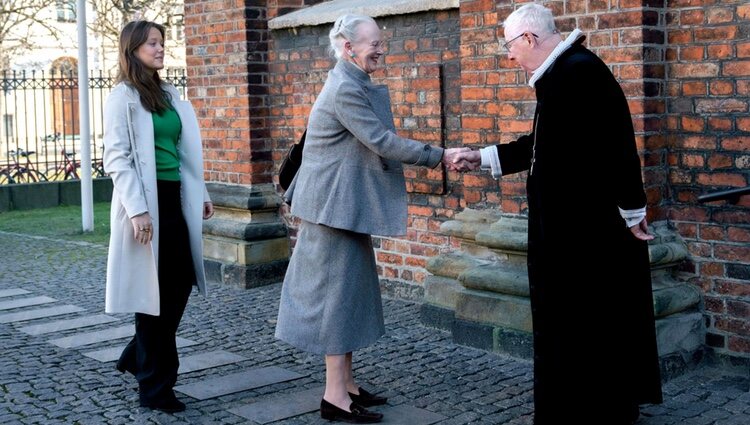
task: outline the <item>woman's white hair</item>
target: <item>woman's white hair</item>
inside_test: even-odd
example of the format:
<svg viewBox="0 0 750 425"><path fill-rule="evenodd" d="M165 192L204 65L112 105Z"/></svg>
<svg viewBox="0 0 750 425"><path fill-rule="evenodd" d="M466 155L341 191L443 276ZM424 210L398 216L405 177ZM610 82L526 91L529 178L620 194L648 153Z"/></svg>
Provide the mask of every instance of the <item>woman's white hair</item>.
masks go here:
<svg viewBox="0 0 750 425"><path fill-rule="evenodd" d="M340 61L344 52L344 43L347 41L356 42L358 36L357 29L360 24L367 22L375 23L374 19L368 16L350 14L346 14L341 16L335 21L334 25L329 34L330 45L328 49L330 55Z"/></svg>
<svg viewBox="0 0 750 425"><path fill-rule="evenodd" d="M554 20L554 17L551 10L539 4L533 3L528 3L517 9L508 16L503 23L503 27L512 31L529 31L539 35L556 33L557 31Z"/></svg>

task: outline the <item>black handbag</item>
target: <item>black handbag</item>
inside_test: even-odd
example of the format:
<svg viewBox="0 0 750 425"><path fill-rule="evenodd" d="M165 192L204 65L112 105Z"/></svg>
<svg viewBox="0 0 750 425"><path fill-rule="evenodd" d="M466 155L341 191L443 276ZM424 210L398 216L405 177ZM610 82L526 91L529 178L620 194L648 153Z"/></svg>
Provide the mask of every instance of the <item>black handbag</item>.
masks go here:
<svg viewBox="0 0 750 425"><path fill-rule="evenodd" d="M306 129L299 141L290 147L279 169L279 184L283 190L287 191L296 174L301 164L304 145L306 134Z"/></svg>

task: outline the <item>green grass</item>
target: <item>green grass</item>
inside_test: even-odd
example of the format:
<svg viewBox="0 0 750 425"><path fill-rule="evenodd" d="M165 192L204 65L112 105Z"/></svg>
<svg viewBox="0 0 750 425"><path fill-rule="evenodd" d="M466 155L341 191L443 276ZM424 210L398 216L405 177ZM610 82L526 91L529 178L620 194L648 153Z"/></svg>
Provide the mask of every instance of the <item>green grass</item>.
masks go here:
<svg viewBox="0 0 750 425"><path fill-rule="evenodd" d="M105 245L108 244L110 231L109 220L110 203L106 202L94 203L94 231L84 233L82 229L81 206L62 206L51 208L4 212L0 212L0 231L10 232L61 239L77 241L83 241Z"/></svg>

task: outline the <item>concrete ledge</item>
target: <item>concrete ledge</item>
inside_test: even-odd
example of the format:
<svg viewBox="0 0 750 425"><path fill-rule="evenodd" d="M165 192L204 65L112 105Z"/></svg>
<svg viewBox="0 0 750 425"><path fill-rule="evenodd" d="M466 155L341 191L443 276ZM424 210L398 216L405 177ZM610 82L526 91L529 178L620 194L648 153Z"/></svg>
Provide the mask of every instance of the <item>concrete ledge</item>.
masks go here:
<svg viewBox="0 0 750 425"><path fill-rule="evenodd" d="M204 233L207 234L246 241L269 239L288 236L286 227L283 223L277 222L261 223L241 222L220 218L214 218L204 222Z"/></svg>
<svg viewBox="0 0 750 425"><path fill-rule="evenodd" d="M420 307L420 315L421 321L424 325L440 329L447 331L451 331L455 319L453 310L427 303L423 303Z"/></svg>
<svg viewBox="0 0 750 425"><path fill-rule="evenodd" d="M0 211L25 210L54 207L60 205L81 205L80 180L65 180L67 181L33 183L13 185L0 185ZM93 179L92 189L94 202L103 202L110 201L112 197L112 181L109 177Z"/></svg>
<svg viewBox="0 0 750 425"><path fill-rule="evenodd" d="M222 264L221 262L209 259L204 259L207 280L211 283L217 283L247 289L278 283L282 281L288 265L288 260L282 260L266 263L246 266L230 264Z"/></svg>
<svg viewBox="0 0 750 425"><path fill-rule="evenodd" d="M498 352L525 359L533 359L533 339L532 334L525 332L501 328L495 328L493 331L493 351Z"/></svg>
<svg viewBox="0 0 750 425"><path fill-rule="evenodd" d="M703 348L693 351L689 357L685 357L679 354L673 354L659 357L661 376L661 382L667 382L699 366L705 355Z"/></svg>
<svg viewBox="0 0 750 425"><path fill-rule="evenodd" d="M383 16L400 15L436 10L458 9L460 0L382 0L374 2L367 0L332 0L286 14L268 21L268 27L272 30L310 26L332 23L341 15L347 13L354 13L366 15L375 18Z"/></svg>
<svg viewBox="0 0 750 425"><path fill-rule="evenodd" d="M480 323L484 323L494 327L500 327L525 332L532 333L532 323L530 302L529 298L467 289L458 294L455 314L456 318Z"/></svg>
<svg viewBox="0 0 750 425"><path fill-rule="evenodd" d="M420 285L387 279L380 279L380 289L382 296L403 301L421 302L424 298L424 288Z"/></svg>
<svg viewBox="0 0 750 425"><path fill-rule="evenodd" d="M459 344L482 349L489 351L493 351L494 345L494 327L481 323L474 322L458 319L454 319L452 327L452 333L454 342Z"/></svg>
<svg viewBox="0 0 750 425"><path fill-rule="evenodd" d="M275 193L275 189L270 185L262 185L250 187L217 183L206 183L207 189L214 204L219 206L253 211L266 209L271 210L276 210L282 204L283 200Z"/></svg>
<svg viewBox="0 0 750 425"><path fill-rule="evenodd" d="M424 300L428 303L448 309L455 310L458 299L458 295L463 289L462 285L454 279L440 276L430 275L425 279L424 288Z"/></svg>

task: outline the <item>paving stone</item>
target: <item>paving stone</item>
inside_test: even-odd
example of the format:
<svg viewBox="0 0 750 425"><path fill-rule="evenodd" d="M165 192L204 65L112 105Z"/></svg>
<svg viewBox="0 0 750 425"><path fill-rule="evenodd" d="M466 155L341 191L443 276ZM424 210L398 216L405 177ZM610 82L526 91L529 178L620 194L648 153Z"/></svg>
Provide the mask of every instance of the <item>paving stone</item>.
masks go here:
<svg viewBox="0 0 750 425"><path fill-rule="evenodd" d="M243 290L225 285L210 285L208 297L192 294L180 326L180 336L199 343L200 352L221 350L243 356L247 360L213 369L201 369L178 378L188 384L242 372L250 368L279 367L305 376L200 401L179 393L189 409L174 415L139 408L135 380L128 374L117 374L111 364L97 362L79 354L117 346L114 361L126 340L112 340L112 330L107 330L101 344L70 350L46 343L47 338L39 338L17 331L18 326L38 323L19 323L15 326L0 325L0 424L236 424L255 423L228 410L322 386L326 379L323 357L305 353L274 338L281 283ZM402 421L390 409L416 407L445 417L434 425L533 425L533 363L452 343L451 333L422 326L418 304L383 297L386 334L375 343L354 353L354 376L365 389L389 397L389 405L373 408L386 414L386 421ZM94 313L103 311L106 247L45 239L27 238L0 233L0 245L19 247L0 256L0 291L22 289L33 293L1 298L3 303L42 294L60 301L54 304L0 312L5 315L70 304ZM746 371L732 372L705 363L664 384L664 404L644 407L638 425L750 425L750 380ZM271 425L326 425L317 411L323 388L313 393L311 411L277 421ZM578 423L590 407L584 399L569 412L570 423ZM181 355L196 354L195 347L181 350ZM131 324L120 337L129 338L133 331ZM401 425L413 425L413 417Z"/></svg>
<svg viewBox="0 0 750 425"><path fill-rule="evenodd" d="M20 331L35 336L50 333L88 327L119 321L119 319L108 315L92 315L71 319L55 321L41 324L24 326L17 329Z"/></svg>
<svg viewBox="0 0 750 425"><path fill-rule="evenodd" d="M8 310L12 309L25 307L38 305L55 302L58 300L45 296L37 296L39 297L24 298L13 300L4 301L0 302L0 310Z"/></svg>
<svg viewBox="0 0 750 425"><path fill-rule="evenodd" d="M56 316L84 311L86 309L73 305L62 305L60 306L50 307L32 310L26 310L14 313L7 313L0 315L0 323L8 323L25 321Z"/></svg>
<svg viewBox="0 0 750 425"><path fill-rule="evenodd" d="M50 340L47 342L62 348L75 348L100 342L113 340L128 337L134 334L134 324L130 324L120 327L83 333L73 335Z"/></svg>
<svg viewBox="0 0 750 425"><path fill-rule="evenodd" d="M265 424L297 416L314 411L319 410L321 400L325 390L325 387L317 387L303 391L289 394L230 409L229 412L260 424Z"/></svg>
<svg viewBox="0 0 750 425"><path fill-rule="evenodd" d="M405 425L403 424L414 425L430 425L446 419L445 416L423 409L408 405L401 405L397 406L388 406L381 409L373 408L385 415L381 424Z"/></svg>
<svg viewBox="0 0 750 425"><path fill-rule="evenodd" d="M20 295L30 294L30 292L20 288L9 288L11 289L6 289L0 290L0 298L15 296Z"/></svg>
<svg viewBox="0 0 750 425"><path fill-rule="evenodd" d="M126 344L122 344L122 345L83 353L84 356L103 362L109 362L118 360L122 352L126 346ZM198 344L197 342L176 336L176 344L178 348L187 347ZM128 327L130 331L127 336L133 336L132 326Z"/></svg>
<svg viewBox="0 0 750 425"><path fill-rule="evenodd" d="M174 388L175 390L197 399L203 400L273 384L298 379L305 376L282 368L271 366L237 373L200 381L185 385L181 385Z"/></svg>
<svg viewBox="0 0 750 425"><path fill-rule="evenodd" d="M221 350L187 356L179 359L180 365L178 372L179 374L183 374L230 364L247 360L247 358L233 353Z"/></svg>

